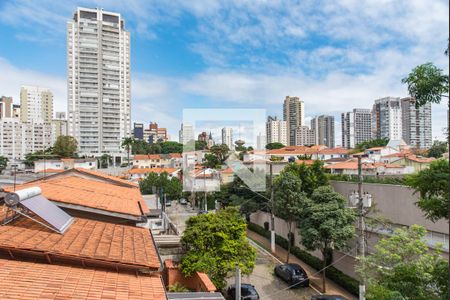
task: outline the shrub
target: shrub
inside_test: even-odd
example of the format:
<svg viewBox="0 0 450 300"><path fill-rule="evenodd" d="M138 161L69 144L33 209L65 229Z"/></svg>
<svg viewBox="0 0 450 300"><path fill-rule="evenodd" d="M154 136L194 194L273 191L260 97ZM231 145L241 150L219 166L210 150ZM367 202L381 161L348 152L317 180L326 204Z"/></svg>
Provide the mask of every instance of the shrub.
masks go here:
<svg viewBox="0 0 450 300"><path fill-rule="evenodd" d="M345 274L336 268L331 266L332 267L327 268L326 277L333 281L344 288L349 292L357 296L359 292L359 282L355 279ZM302 249L297 246L293 246L291 249L291 253L296 257L313 268L317 270L322 269L323 264L322 260L314 256L308 252ZM270 231L266 230L262 227L254 223L248 223L248 229L270 240ZM283 236L276 235L276 244L286 249L288 248L288 240L282 237Z"/></svg>

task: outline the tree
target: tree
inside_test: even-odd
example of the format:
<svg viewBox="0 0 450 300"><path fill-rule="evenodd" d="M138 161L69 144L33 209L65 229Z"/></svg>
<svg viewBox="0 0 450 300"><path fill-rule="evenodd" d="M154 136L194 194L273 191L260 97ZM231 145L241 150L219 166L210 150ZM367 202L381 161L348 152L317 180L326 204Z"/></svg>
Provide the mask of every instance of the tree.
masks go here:
<svg viewBox="0 0 450 300"><path fill-rule="evenodd" d="M447 142L438 141L434 141L432 146L431 147L428 151L427 156L430 157L438 158L442 157L442 155L448 151Z"/></svg>
<svg viewBox="0 0 450 300"><path fill-rule="evenodd" d="M218 157L214 154L207 154L209 153L205 154L205 160L203 164L205 167L210 168L216 168L220 166L220 161Z"/></svg>
<svg viewBox="0 0 450 300"><path fill-rule="evenodd" d="M169 180L168 180L164 189L164 191L170 199L179 199L182 193L182 184L180 180L176 177L173 177Z"/></svg>
<svg viewBox="0 0 450 300"><path fill-rule="evenodd" d="M243 274L250 274L255 266L256 252L249 244L246 237L246 223L236 208L225 208L216 213L212 213L191 217L187 222L187 227L182 236L181 242L186 251L181 260L181 269L184 275L189 276L197 271L206 273L218 289L222 289L226 285L225 278L234 271L236 264L238 264Z"/></svg>
<svg viewBox="0 0 450 300"><path fill-rule="evenodd" d="M292 235L294 221L297 221L301 214L306 198L306 194L302 190L302 181L291 172L282 172L276 180L274 184L274 210L275 214L286 221L288 228L288 245L286 263L289 262L291 244L290 240Z"/></svg>
<svg viewBox="0 0 450 300"><path fill-rule="evenodd" d="M434 222L440 219L448 219L447 209L449 204L449 193L448 195L449 185L448 181L449 175L448 160L443 159L439 159L432 162L429 168L422 170L415 174L409 175L406 179L406 184L414 189L416 193L419 193L420 197L419 201L415 203L424 211L426 218L427 218Z"/></svg>
<svg viewBox="0 0 450 300"><path fill-rule="evenodd" d="M9 160L9 159L3 156L0 156L0 175L6 167Z"/></svg>
<svg viewBox="0 0 450 300"><path fill-rule="evenodd" d="M387 145L389 141L389 139L387 138L381 138L379 139L374 139L365 141L356 145L354 151L351 151L355 153L360 152L366 151L364 150L374 147L383 147Z"/></svg>
<svg viewBox="0 0 450 300"><path fill-rule="evenodd" d="M36 160L44 158L49 159L58 157L57 155L53 155L53 148L50 147L42 151L42 150L37 151L32 153L28 153L25 155L25 159L24 164L28 167L33 167Z"/></svg>
<svg viewBox="0 0 450 300"><path fill-rule="evenodd" d="M103 154L100 158L99 160L100 164L100 168L108 168L109 165L112 164L112 160L113 160L112 156L108 154Z"/></svg>
<svg viewBox="0 0 450 300"><path fill-rule="evenodd" d="M162 154L177 153L182 153L183 151L183 144L173 141L165 141L167 142L158 143L158 145L160 145Z"/></svg>
<svg viewBox="0 0 450 300"><path fill-rule="evenodd" d="M222 163L226 160L229 149L227 145L226 144L222 144L220 145L215 145L210 148L210 152L215 155L216 155L220 162L221 163Z"/></svg>
<svg viewBox="0 0 450 300"><path fill-rule="evenodd" d="M52 153L62 158L70 158L75 157L77 149L78 144L75 138L71 136L59 136L54 144Z"/></svg>
<svg viewBox="0 0 450 300"><path fill-rule="evenodd" d="M131 146L131 152L133 155L140 154L149 154L148 150L149 146L147 142L144 140L134 140L134 142Z"/></svg>
<svg viewBox="0 0 450 300"><path fill-rule="evenodd" d="M301 242L307 250L313 251L318 250L322 253L323 259L323 269L322 273L323 287L323 292L326 292L326 268L328 255L334 250L341 250L347 248L347 241L355 235L355 224L356 216L352 209L346 207L347 200L340 194L336 192L329 186L324 186L316 189L313 193L310 199L306 200L301 218L299 222L299 226L301 237Z"/></svg>
<svg viewBox="0 0 450 300"><path fill-rule="evenodd" d="M273 143L270 143L266 145L266 149L268 150L277 149L283 148L286 146L281 143L277 142Z"/></svg>
<svg viewBox="0 0 450 300"><path fill-rule="evenodd" d="M296 163L291 163L283 169L287 172L290 172L294 174L301 180L302 184L302 192L305 192L308 197L312 195L313 191L317 188L321 186L328 185L328 179L326 175L325 176L325 171L323 167L323 163L319 160L315 160L312 165L309 166L303 163L298 164Z"/></svg>
<svg viewBox="0 0 450 300"><path fill-rule="evenodd" d="M133 137L127 137L123 139L121 144L122 148L125 148L127 152L127 164L129 167L130 163L130 153L133 145L135 141Z"/></svg>
<svg viewBox="0 0 450 300"><path fill-rule="evenodd" d="M389 237L381 239L375 246L375 251L361 260L356 271L368 282L368 287L366 295L367 299L386 300L402 299L429 300L448 299L447 273L448 261L441 257L439 250L430 250L424 239L426 235L426 229L418 225L413 225L409 228L405 229L396 229L393 235Z"/></svg>
<svg viewBox="0 0 450 300"><path fill-rule="evenodd" d="M207 148L207 144L206 141L195 141L195 150L203 150Z"/></svg>

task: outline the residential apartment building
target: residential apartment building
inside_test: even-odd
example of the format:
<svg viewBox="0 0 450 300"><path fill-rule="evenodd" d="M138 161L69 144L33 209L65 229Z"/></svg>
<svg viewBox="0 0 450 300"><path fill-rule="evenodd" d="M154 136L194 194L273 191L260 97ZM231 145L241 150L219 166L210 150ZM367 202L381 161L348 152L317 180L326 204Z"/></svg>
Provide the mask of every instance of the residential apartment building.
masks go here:
<svg viewBox="0 0 450 300"><path fill-rule="evenodd" d="M371 140L372 136L371 127L371 109L360 109L356 108L352 110L354 111L343 113L341 115L342 143L342 147L350 149L355 147L356 145L368 140Z"/></svg>
<svg viewBox="0 0 450 300"><path fill-rule="evenodd" d="M322 115L317 117L316 117L311 120L311 130L313 130L315 135L314 144L319 145L324 145L330 148L335 148L335 131L334 116Z"/></svg>
<svg viewBox="0 0 450 300"><path fill-rule="evenodd" d="M80 155L100 155L105 152L113 156L125 156L125 151L121 146L122 139L131 135L130 106L131 97L130 80L130 34L125 28L125 22L120 14L96 9L77 8L72 19L67 24L68 94L68 134L78 139Z"/></svg>
<svg viewBox="0 0 450 300"><path fill-rule="evenodd" d="M13 118L14 116L13 104L13 100L12 97L10 97L2 96L0 99L0 119L9 118Z"/></svg>
<svg viewBox="0 0 450 300"><path fill-rule="evenodd" d="M315 144L315 132L307 126L299 126L296 130L296 146L310 146Z"/></svg>
<svg viewBox="0 0 450 300"><path fill-rule="evenodd" d="M204 131L199 134L197 139L198 141L207 142L208 138L208 134Z"/></svg>
<svg viewBox="0 0 450 300"><path fill-rule="evenodd" d="M143 140L144 138L144 124L142 123L134 123L133 126L133 135L134 139L139 140Z"/></svg>
<svg viewBox="0 0 450 300"><path fill-rule="evenodd" d="M264 134L263 136L260 132L257 137L256 150L264 150L266 145L267 145L267 138Z"/></svg>
<svg viewBox="0 0 450 300"><path fill-rule="evenodd" d="M182 122L181 127L181 128L179 131L179 143L183 144L184 145L188 143L190 141L194 141L194 129L192 125L187 123L183 124Z"/></svg>
<svg viewBox="0 0 450 300"><path fill-rule="evenodd" d="M286 121L287 130L288 134L287 145L295 145L295 138L296 140L295 132L298 127L304 125L304 102L297 97L286 96L283 106L283 120Z"/></svg>
<svg viewBox="0 0 450 300"><path fill-rule="evenodd" d="M233 138L233 131L231 127L223 127L221 133L222 131L222 144L223 144L227 145L230 150L233 149L234 149Z"/></svg>
<svg viewBox="0 0 450 300"><path fill-rule="evenodd" d="M372 111L372 138L375 139L386 138L394 140L398 140L402 139L402 115L401 102L399 97L386 97L379 99L375 100Z"/></svg>
<svg viewBox="0 0 450 300"><path fill-rule="evenodd" d="M405 142L412 147L422 149L430 148L432 144L432 128L431 107L431 103L428 103L416 109L415 103L415 99L410 97L401 98L402 122L402 137Z"/></svg>
<svg viewBox="0 0 450 300"><path fill-rule="evenodd" d="M25 155L32 152L41 151L53 146L55 140L54 137L51 123L29 123L31 122L23 123L17 118L0 119L0 155L5 157L12 161L22 160L25 159Z"/></svg>
<svg viewBox="0 0 450 300"><path fill-rule="evenodd" d="M288 122L286 121L282 121L277 119L277 117L273 117L269 116L266 123L266 134L267 144L274 143L280 143L286 146L289 142L288 127Z"/></svg>
<svg viewBox="0 0 450 300"><path fill-rule="evenodd" d="M20 92L20 118L21 122L42 123L51 123L53 116L53 94L51 90L46 88L35 86L22 86Z"/></svg>

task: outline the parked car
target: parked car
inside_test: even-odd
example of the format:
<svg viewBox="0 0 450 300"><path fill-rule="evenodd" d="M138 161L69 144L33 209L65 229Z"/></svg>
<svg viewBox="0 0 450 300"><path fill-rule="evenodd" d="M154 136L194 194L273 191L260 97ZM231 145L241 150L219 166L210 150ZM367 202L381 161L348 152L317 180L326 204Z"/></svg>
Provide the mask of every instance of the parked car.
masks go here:
<svg viewBox="0 0 450 300"><path fill-rule="evenodd" d="M259 295L256 290L254 286L250 284L241 284L241 299L250 300L260 300ZM235 300L236 296L236 290L235 285L230 285L227 290L225 295L226 299L231 300Z"/></svg>
<svg viewBox="0 0 450 300"><path fill-rule="evenodd" d="M309 287L309 279L306 272L302 267L297 264L282 264L284 265L279 265L275 267L274 272L276 276L280 278L291 286L296 287Z"/></svg>
<svg viewBox="0 0 450 300"><path fill-rule="evenodd" d="M167 206L165 207L170 206L171 206L171 200L167 200L165 204Z"/></svg>
<svg viewBox="0 0 450 300"><path fill-rule="evenodd" d="M183 205L187 205L188 203L186 199L185 198L181 198L180 200L180 204Z"/></svg>
<svg viewBox="0 0 450 300"><path fill-rule="evenodd" d="M348 299L344 297L339 295L313 295L312 297L311 295L311 300L346 300Z"/></svg>
<svg viewBox="0 0 450 300"><path fill-rule="evenodd" d="M198 215L206 214L209 212L205 210L199 210L197 214Z"/></svg>

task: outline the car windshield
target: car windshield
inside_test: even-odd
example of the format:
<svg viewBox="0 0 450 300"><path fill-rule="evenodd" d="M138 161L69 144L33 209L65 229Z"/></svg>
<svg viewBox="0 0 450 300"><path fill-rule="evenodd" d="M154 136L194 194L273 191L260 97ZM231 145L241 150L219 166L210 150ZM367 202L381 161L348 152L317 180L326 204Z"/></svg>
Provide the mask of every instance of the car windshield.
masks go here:
<svg viewBox="0 0 450 300"><path fill-rule="evenodd" d="M248 287L242 287L241 290L241 294L242 296L255 295L256 293L257 292L253 289Z"/></svg>
<svg viewBox="0 0 450 300"><path fill-rule="evenodd" d="M303 275L304 274L302 270L297 268L295 268L293 269L294 275Z"/></svg>

